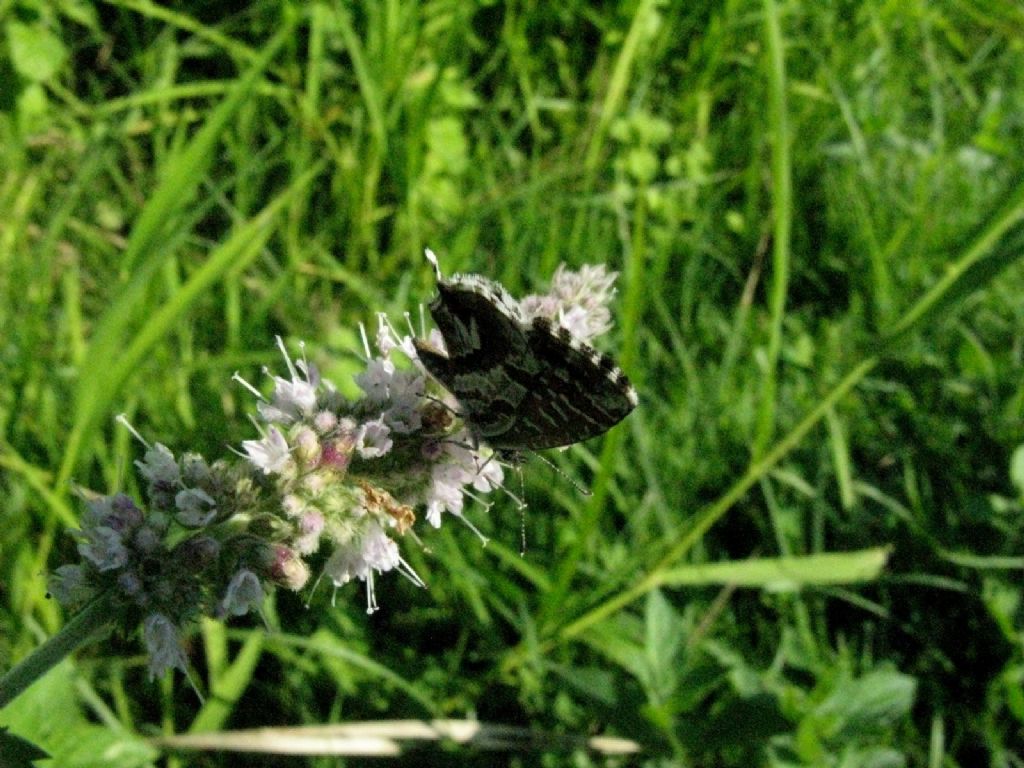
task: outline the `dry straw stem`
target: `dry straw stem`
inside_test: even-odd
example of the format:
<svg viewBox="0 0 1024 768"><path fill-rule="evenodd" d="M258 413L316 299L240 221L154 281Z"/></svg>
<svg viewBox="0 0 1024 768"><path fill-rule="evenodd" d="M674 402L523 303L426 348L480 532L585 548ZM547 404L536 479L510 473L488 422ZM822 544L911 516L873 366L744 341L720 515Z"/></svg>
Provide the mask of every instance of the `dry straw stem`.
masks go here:
<svg viewBox="0 0 1024 768"><path fill-rule="evenodd" d="M450 742L483 750L522 751L587 749L602 755L621 755L638 753L642 748L636 741L615 737L584 737L533 731L529 729L464 720L437 720L426 721L412 720L375 721L347 724L290 728L266 728L228 732L184 734L156 738L151 742L156 746L172 750L234 752L270 754L349 756L399 756L406 747L418 742Z"/></svg>

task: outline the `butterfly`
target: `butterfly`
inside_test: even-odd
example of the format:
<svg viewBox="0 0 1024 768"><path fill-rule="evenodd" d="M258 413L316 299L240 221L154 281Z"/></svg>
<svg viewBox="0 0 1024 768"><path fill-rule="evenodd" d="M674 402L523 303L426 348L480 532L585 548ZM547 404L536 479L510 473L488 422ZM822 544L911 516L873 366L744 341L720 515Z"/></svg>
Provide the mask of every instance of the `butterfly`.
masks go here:
<svg viewBox="0 0 1024 768"><path fill-rule="evenodd" d="M432 254L427 252L436 271L438 292L428 308L445 342L447 354L420 339L414 345L425 369L456 397L463 418L474 440L505 454L567 446L603 434L637 406L637 394L624 373L611 360L547 317L526 319L518 303L501 284L479 275L466 274L444 279Z"/></svg>

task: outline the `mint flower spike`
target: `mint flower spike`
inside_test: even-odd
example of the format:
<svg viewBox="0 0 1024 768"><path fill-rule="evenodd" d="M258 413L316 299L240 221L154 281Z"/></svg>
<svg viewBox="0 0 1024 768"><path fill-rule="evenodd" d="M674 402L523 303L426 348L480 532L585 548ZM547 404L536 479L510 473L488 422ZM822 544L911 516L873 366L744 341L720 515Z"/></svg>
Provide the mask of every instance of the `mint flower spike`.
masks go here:
<svg viewBox="0 0 1024 768"><path fill-rule="evenodd" d="M426 585L400 553L399 541L415 523L414 507L426 505L428 522L439 527L444 511L458 516L485 542L485 536L462 515L466 496L501 488L502 470L490 449L469 447L470 435L442 399L451 397L430 378L416 355L411 318L406 314L407 334L400 334L384 315L378 315L378 326L371 345L365 326L359 325L366 367L354 377L361 395L348 400L303 357L302 363L293 363L282 342L278 341L290 378L270 375L274 390L266 397L236 374L234 378L257 396L257 417L262 439L244 441L238 454L266 476L281 504L280 515L294 530L286 539L291 552L299 559L324 547L329 553L321 576L328 576L336 589L356 579L365 583L368 611L378 610L375 577L396 570L419 588Z"/></svg>
<svg viewBox="0 0 1024 768"><path fill-rule="evenodd" d="M78 532L80 563L58 567L50 579L50 590L65 607L82 607L102 598L109 607L104 620L128 629L139 627L149 658L150 677L158 677L175 668L189 674L180 639L185 627L201 615L228 617L259 609L266 585L274 583L297 590L308 581L309 568L292 549L290 538L316 530L303 520L303 527L267 525L267 509L281 508L280 500L260 486L260 471L248 463L206 462L199 454L187 453L177 457L162 444L150 444L122 417L118 418L146 448L143 459L135 463L145 488L146 503L139 503L124 494L97 496L81 490L86 506Z"/></svg>

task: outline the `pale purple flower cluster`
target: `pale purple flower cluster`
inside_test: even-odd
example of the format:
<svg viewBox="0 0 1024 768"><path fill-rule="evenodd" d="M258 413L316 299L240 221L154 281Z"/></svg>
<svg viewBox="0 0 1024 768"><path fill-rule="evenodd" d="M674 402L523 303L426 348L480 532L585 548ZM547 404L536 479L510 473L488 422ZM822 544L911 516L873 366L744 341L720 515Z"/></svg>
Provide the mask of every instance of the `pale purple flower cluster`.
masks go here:
<svg viewBox="0 0 1024 768"><path fill-rule="evenodd" d="M240 516L251 516L260 509L260 493L249 469L220 463L211 466L197 454L186 454L178 460L163 444L148 445L143 459L135 463L146 484L147 506L141 506L125 494L89 497L77 536L80 563L60 566L50 579L50 590L64 605L79 606L101 592L112 593L127 616L142 623L143 639L149 652L151 676L160 676L170 667L186 669L179 641L180 627L199 615L235 615L257 609L264 599L261 578L290 586L301 586L275 573L280 554L268 542L248 535L237 526L222 525L230 519L237 523Z"/></svg>
<svg viewBox="0 0 1024 768"><path fill-rule="evenodd" d="M293 361L279 338L279 343L290 378L273 376L273 390L267 399L236 374L236 379L261 399L256 407L262 422L262 438L243 442L242 448L252 465L272 479L281 498L284 516L296 524L295 549L303 555L313 555L324 542L331 549L322 573L337 587L356 579L366 584L368 612L377 609L373 575L396 570L421 587L423 582L401 555L396 541L415 521L414 506L426 505L428 522L437 527L444 511L461 517L467 491L489 492L501 485L503 471L488 447L471 447L468 433L455 422L454 405L442 402L443 393L429 378L416 357L412 334L399 336L384 316L380 316L374 354L364 331L366 368L354 378L362 396L349 401L306 360ZM435 333L431 343L444 344Z"/></svg>
<svg viewBox="0 0 1024 768"><path fill-rule="evenodd" d="M446 513L457 517L486 540L464 516L467 498L487 504L480 496L502 487L503 469L497 455L485 445L477 445L458 413L458 402L430 377L417 356L411 320L406 316L408 333L399 334L382 314L372 348L362 327L365 367L355 378L361 396L347 399L304 358L294 361L278 338L288 376L271 376L272 390L267 397L237 374L233 377L257 397L258 438L243 441L239 454L246 461L208 463L195 453L177 457L162 444L150 445L124 421L146 448L143 460L135 462L146 487L146 506L123 494L90 498L77 535L80 563L57 568L50 589L64 605L79 606L102 591L114 595L127 620L141 626L153 677L187 665L180 638L183 625L202 614L223 619L259 611L266 591L274 584L298 591L310 581L310 559L321 552L322 573L336 588L356 579L365 583L368 613L377 610L374 576L396 570L421 588L424 583L401 554L398 541L415 524L415 508L424 508L427 523L438 528ZM611 323L607 308L616 275L594 266L573 273L559 266L549 294L525 298L520 307L524 318L543 316L559 322L584 341L606 331ZM442 335L421 328L420 333L434 349L445 350Z"/></svg>
<svg viewBox="0 0 1024 768"><path fill-rule="evenodd" d="M544 317L555 321L572 332L575 337L586 343L607 332L611 327L610 301L615 292L614 283L619 273L606 271L604 265L585 265L577 272L569 270L561 263L553 276L549 292L541 295L529 295L519 302L526 321L536 317Z"/></svg>

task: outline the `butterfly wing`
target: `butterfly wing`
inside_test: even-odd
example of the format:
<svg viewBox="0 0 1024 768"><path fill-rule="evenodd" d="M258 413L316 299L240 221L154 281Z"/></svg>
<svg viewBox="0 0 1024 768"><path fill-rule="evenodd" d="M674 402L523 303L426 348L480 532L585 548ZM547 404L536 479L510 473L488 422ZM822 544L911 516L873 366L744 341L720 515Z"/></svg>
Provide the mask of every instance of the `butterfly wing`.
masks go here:
<svg viewBox="0 0 1024 768"><path fill-rule="evenodd" d="M458 399L461 413L473 437L500 451L539 450L569 445L602 434L624 418L637 404L637 395L624 374L605 356L544 317L525 323L518 305L500 285L473 274L438 283L439 295L428 307L445 341L447 355L420 340L415 343L421 363Z"/></svg>
<svg viewBox="0 0 1024 768"><path fill-rule="evenodd" d="M439 296L430 304L429 309L445 341L447 355L418 339L415 344L419 357L425 368L453 394L459 402L461 413L475 437L491 444L503 434L515 420L519 405L526 393L525 387L510 378L510 360L528 356L527 339L520 319L501 288L487 280L477 278L439 283Z"/></svg>
<svg viewBox="0 0 1024 768"><path fill-rule="evenodd" d="M554 326L547 318L536 318L525 330L530 359L527 366L518 358L509 362L509 378L524 391L502 434L492 436L488 441L493 448L505 450L538 450L565 446L600 435L619 422L634 409L637 403L636 393L626 377L609 358L573 336L567 329Z"/></svg>

